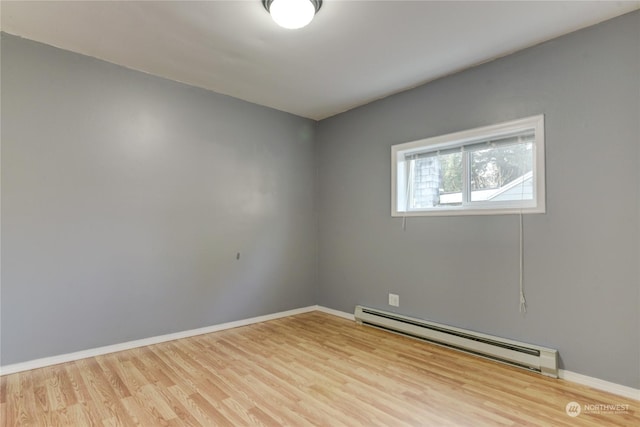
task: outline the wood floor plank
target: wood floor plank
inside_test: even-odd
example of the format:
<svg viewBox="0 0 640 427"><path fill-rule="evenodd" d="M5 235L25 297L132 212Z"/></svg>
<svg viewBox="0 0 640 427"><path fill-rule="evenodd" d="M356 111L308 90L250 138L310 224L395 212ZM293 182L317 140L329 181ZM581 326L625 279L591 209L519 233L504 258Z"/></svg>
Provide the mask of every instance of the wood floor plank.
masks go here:
<svg viewBox="0 0 640 427"><path fill-rule="evenodd" d="M128 371L127 366L126 367L116 355L108 355L96 359L106 379L118 398L123 399L131 396L131 392L120 376L127 374Z"/></svg>
<svg viewBox="0 0 640 427"><path fill-rule="evenodd" d="M101 418L95 402L85 383L80 369L76 361L58 366L64 369L75 398L79 407L74 410L79 411L90 420L91 424L88 425L99 425L98 420Z"/></svg>
<svg viewBox="0 0 640 427"><path fill-rule="evenodd" d="M84 406L78 403L76 403L66 407L64 411L66 423L65 424L69 426L84 426L88 427L95 426L95 424Z"/></svg>
<svg viewBox="0 0 640 427"><path fill-rule="evenodd" d="M78 361L61 365L3 376L0 383L0 426L182 426L319 426L342 427L367 426L494 426L587 427L640 425L640 402L486 360L438 346L389 333L319 312L314 312ZM579 402L584 411L575 418L568 416L565 409L568 402ZM598 405L618 405L626 410L617 413L597 411Z"/></svg>
<svg viewBox="0 0 640 427"><path fill-rule="evenodd" d="M190 397L194 394L187 394L187 392L178 385L170 386L169 390L182 405L188 410L190 415L199 422L201 426L215 425L216 421L215 417L216 413L208 413L205 408L203 408L195 401Z"/></svg>
<svg viewBox="0 0 640 427"><path fill-rule="evenodd" d="M89 395L99 413L100 420L96 423L102 423L106 425L125 426L130 425L135 425L116 393L110 386L104 375L96 358L90 358L77 361L79 372L85 384Z"/></svg>

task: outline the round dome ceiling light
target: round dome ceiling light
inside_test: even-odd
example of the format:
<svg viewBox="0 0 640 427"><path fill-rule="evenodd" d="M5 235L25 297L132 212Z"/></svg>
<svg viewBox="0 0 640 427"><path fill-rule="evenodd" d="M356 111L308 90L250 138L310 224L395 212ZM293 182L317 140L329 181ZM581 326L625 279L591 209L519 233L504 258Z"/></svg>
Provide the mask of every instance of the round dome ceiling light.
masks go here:
<svg viewBox="0 0 640 427"><path fill-rule="evenodd" d="M309 24L322 5L322 0L262 0L263 5L267 11L271 14L272 19L279 25L284 28L291 29L299 29Z"/></svg>

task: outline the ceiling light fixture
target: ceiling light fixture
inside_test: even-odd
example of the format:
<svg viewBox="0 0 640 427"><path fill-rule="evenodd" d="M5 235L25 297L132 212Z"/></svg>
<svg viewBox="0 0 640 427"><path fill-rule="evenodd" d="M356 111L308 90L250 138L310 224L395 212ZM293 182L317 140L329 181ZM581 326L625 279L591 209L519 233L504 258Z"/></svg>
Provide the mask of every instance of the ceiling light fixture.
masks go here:
<svg viewBox="0 0 640 427"><path fill-rule="evenodd" d="M280 26L289 29L296 29L301 28L309 24L322 5L322 0L262 0L262 4L271 15L272 19Z"/></svg>

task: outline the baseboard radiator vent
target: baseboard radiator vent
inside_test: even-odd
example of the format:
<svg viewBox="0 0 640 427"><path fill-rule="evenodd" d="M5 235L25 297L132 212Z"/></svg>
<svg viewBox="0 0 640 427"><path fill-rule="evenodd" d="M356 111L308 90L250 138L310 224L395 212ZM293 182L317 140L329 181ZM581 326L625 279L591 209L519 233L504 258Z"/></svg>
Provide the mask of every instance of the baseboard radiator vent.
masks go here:
<svg viewBox="0 0 640 427"><path fill-rule="evenodd" d="M556 378L558 377L557 357L557 350L519 342L427 321L357 305L355 311L355 319L359 323L390 331L455 349L500 362L538 372L544 375Z"/></svg>

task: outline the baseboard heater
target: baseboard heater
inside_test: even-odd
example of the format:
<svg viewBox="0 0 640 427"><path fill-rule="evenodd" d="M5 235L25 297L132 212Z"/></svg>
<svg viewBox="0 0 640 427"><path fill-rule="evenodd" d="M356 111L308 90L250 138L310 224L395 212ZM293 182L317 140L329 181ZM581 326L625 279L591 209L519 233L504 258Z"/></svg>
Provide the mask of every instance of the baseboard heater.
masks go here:
<svg viewBox="0 0 640 427"><path fill-rule="evenodd" d="M452 348L486 358L540 373L544 375L556 378L558 377L557 357L557 350L519 342L440 324L358 305L355 310L355 319L359 323L386 330Z"/></svg>

